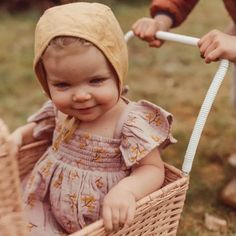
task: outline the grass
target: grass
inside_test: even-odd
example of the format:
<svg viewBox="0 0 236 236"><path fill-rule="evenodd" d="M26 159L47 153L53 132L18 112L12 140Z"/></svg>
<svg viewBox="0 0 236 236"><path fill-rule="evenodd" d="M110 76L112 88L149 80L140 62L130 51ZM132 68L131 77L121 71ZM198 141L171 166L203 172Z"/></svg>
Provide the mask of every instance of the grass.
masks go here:
<svg viewBox="0 0 236 236"><path fill-rule="evenodd" d="M130 87L129 97L134 100L147 99L158 104L173 113L175 117L173 129L173 134L178 140L178 144L170 146L163 154L163 159L181 169L183 158L195 120L207 89L219 63L206 65L199 56L199 51L194 47L168 42L160 49L152 49L138 39L133 39L129 42L130 60L130 69L127 83ZM235 116L231 101L231 69L218 94L200 141L191 175L190 187L188 193L177 236L196 235L202 236L221 235L230 236L236 233L235 223L236 219L236 212L221 203L218 196L221 189L224 185L233 175L234 170L227 165L227 155L236 151L236 145L235 141L236 133ZM38 11L31 11L11 16L1 11L0 18L0 60L1 64L0 69L0 115L6 122L12 130L24 123L27 117L39 108L46 99L42 94L32 72L33 46L33 37L35 24L39 16ZM199 37L214 28L224 30L230 20L221 1L201 1L182 26L172 31L179 33ZM124 31L128 31L135 20L144 15L148 16L148 7L145 1L111 1L100 1L112 7ZM204 213L214 214L227 220L228 226L226 231L220 233L208 231L204 226Z"/></svg>

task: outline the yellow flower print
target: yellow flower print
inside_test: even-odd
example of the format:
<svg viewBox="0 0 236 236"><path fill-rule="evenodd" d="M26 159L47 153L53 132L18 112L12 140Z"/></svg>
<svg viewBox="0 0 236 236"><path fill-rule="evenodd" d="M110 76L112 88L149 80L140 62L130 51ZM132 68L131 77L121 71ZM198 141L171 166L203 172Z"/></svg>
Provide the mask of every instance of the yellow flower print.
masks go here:
<svg viewBox="0 0 236 236"><path fill-rule="evenodd" d="M61 172L58 177L55 181L53 185L55 188L60 188L63 180L63 172Z"/></svg>
<svg viewBox="0 0 236 236"><path fill-rule="evenodd" d="M155 142L159 143L161 139L159 136L153 135L151 137Z"/></svg>
<svg viewBox="0 0 236 236"><path fill-rule="evenodd" d="M33 176L32 174L29 178L27 185L28 189L29 188L31 187L33 182L35 178L34 174Z"/></svg>
<svg viewBox="0 0 236 236"><path fill-rule="evenodd" d="M128 116L127 123L129 125L134 125L136 122L136 117Z"/></svg>
<svg viewBox="0 0 236 236"><path fill-rule="evenodd" d="M75 162L78 168L79 167L80 167L81 164L83 164L83 161L81 160L75 160Z"/></svg>
<svg viewBox="0 0 236 236"><path fill-rule="evenodd" d="M28 205L32 208L33 208L35 203L36 199L35 193L30 193L27 199L27 205Z"/></svg>
<svg viewBox="0 0 236 236"><path fill-rule="evenodd" d="M33 228L37 228L38 226L30 222L29 222L27 226L29 232L31 232Z"/></svg>
<svg viewBox="0 0 236 236"><path fill-rule="evenodd" d="M84 142L83 143L83 139L82 141L81 139L79 145L80 149L86 149L84 148L88 145Z"/></svg>
<svg viewBox="0 0 236 236"><path fill-rule="evenodd" d="M150 112L146 114L145 118L146 122L147 120L149 124L155 124L156 126L160 126L162 123L161 117L159 113L160 112L156 112L154 113Z"/></svg>
<svg viewBox="0 0 236 236"><path fill-rule="evenodd" d="M104 186L104 184L102 180L102 177L101 177L95 181L96 186L100 189Z"/></svg>
<svg viewBox="0 0 236 236"><path fill-rule="evenodd" d="M121 140L122 138L122 146L125 148L129 148L130 146L129 140L128 136L127 136L124 134L123 133Z"/></svg>
<svg viewBox="0 0 236 236"><path fill-rule="evenodd" d="M89 139L91 139L91 135L88 133L84 133L83 137L88 140Z"/></svg>
<svg viewBox="0 0 236 236"><path fill-rule="evenodd" d="M91 135L89 133L85 133L79 140L79 146L82 150L83 149L87 146L89 145L89 140L91 139Z"/></svg>
<svg viewBox="0 0 236 236"><path fill-rule="evenodd" d="M137 146L132 146L130 149L130 150L133 155L130 159L133 163L134 162L140 159L140 157L143 157L147 152L147 151L144 147L140 146L137 144L135 145Z"/></svg>
<svg viewBox="0 0 236 236"><path fill-rule="evenodd" d="M72 181L73 181L77 178L79 178L79 175L76 170L73 170L69 172L69 180Z"/></svg>
<svg viewBox="0 0 236 236"><path fill-rule="evenodd" d="M107 153L105 149L101 147L95 147L94 150L96 154L93 160L93 161L98 162L102 159L102 155L100 154L106 154Z"/></svg>
<svg viewBox="0 0 236 236"><path fill-rule="evenodd" d="M51 161L47 161L41 169L41 173L44 177L48 177L50 174L50 169L53 163Z"/></svg>
<svg viewBox="0 0 236 236"><path fill-rule="evenodd" d="M97 152L93 160L93 161L98 162L102 159L102 156L98 153Z"/></svg>
<svg viewBox="0 0 236 236"><path fill-rule="evenodd" d="M77 207L78 195L75 193L71 194L68 194L70 206L72 211L76 210Z"/></svg>
<svg viewBox="0 0 236 236"><path fill-rule="evenodd" d="M104 148L100 147L96 147L94 148L95 152L101 153L105 153L106 151Z"/></svg>
<svg viewBox="0 0 236 236"><path fill-rule="evenodd" d="M96 200L93 195L86 195L81 197L81 200L84 204L83 208L84 207L86 207L87 208L89 212L93 213L95 206L95 202Z"/></svg>

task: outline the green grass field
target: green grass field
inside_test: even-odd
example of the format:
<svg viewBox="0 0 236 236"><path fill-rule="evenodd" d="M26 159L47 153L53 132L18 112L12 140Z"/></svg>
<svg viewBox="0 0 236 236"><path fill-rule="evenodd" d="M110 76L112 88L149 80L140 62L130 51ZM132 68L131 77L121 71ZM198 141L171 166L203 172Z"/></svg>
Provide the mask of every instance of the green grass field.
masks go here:
<svg viewBox="0 0 236 236"><path fill-rule="evenodd" d="M181 168L183 158L195 120L207 89L219 63L206 65L200 57L198 49L193 47L175 43L166 42L161 49L150 48L143 42L137 39L133 39L129 42L130 60L130 69L128 78L126 82L130 87L129 98L136 100L141 99L147 99L163 107L173 113L174 118L173 134L178 139L178 143L168 148L163 154L163 159L167 162ZM234 170L227 165L227 157L236 150L236 124L235 114L231 101L231 76L232 70L230 70L218 94L205 128L198 148L191 176L190 186L187 197L178 232L178 236L214 236L222 235L229 236L236 235L236 211L222 204L219 198L219 193L223 186L233 175ZM40 13L33 10L15 15L9 15L1 11L0 18L0 100L0 116L9 126L13 130L20 125L24 124L27 117L39 108L46 99L34 77L32 68L34 28ZM200 2L191 15L181 27L173 30L173 32L199 37L215 27L223 31L230 21L222 2L210 0ZM120 1L100 1L112 7L124 31L128 31L136 20L142 16L148 16L148 1ZM227 230L223 232L210 232L204 226L204 213L209 213L227 220Z"/></svg>

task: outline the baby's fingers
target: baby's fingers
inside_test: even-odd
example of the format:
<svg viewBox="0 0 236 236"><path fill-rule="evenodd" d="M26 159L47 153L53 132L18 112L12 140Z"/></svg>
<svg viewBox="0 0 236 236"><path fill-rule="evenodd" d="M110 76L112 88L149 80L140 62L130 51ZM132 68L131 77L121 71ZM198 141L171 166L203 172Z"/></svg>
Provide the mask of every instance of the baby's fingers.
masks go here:
<svg viewBox="0 0 236 236"><path fill-rule="evenodd" d="M111 231L113 229L112 220L112 213L110 208L109 207L105 207L104 205L103 210L102 215L103 213L104 226L107 231Z"/></svg>
<svg viewBox="0 0 236 236"><path fill-rule="evenodd" d="M121 208L119 213L120 215L120 226L122 226L123 227L126 221L127 215L127 211L128 209L126 207L122 207L124 208Z"/></svg>
<svg viewBox="0 0 236 236"><path fill-rule="evenodd" d="M129 207L127 212L125 225L129 226L129 224L130 226L134 218L135 214L136 206L135 204L131 204L130 207Z"/></svg>
<svg viewBox="0 0 236 236"><path fill-rule="evenodd" d="M113 225L112 227L114 230L118 230L119 228L120 218L119 209L117 208L112 208L112 225Z"/></svg>

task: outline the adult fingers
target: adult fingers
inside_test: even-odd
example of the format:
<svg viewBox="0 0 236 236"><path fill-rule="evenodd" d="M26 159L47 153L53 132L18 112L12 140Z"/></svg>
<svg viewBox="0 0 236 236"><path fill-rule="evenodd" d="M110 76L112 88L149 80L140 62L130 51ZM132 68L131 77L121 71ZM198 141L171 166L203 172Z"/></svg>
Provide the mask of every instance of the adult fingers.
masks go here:
<svg viewBox="0 0 236 236"><path fill-rule="evenodd" d="M211 51L205 58L205 62L208 63L212 62L213 61L218 61L220 58L221 54L221 50L219 48L215 48L217 49Z"/></svg>
<svg viewBox="0 0 236 236"><path fill-rule="evenodd" d="M149 44L150 47L157 47L157 48L161 47L164 42L165 41L161 40L155 39L157 40L154 40L151 42Z"/></svg>
<svg viewBox="0 0 236 236"><path fill-rule="evenodd" d="M199 45L200 54L204 56L205 53L208 47L212 44L212 40L209 38L207 38L200 44Z"/></svg>
<svg viewBox="0 0 236 236"><path fill-rule="evenodd" d="M202 54L205 58L209 53L217 48L217 44L214 42L209 43L208 45L206 45Z"/></svg>

